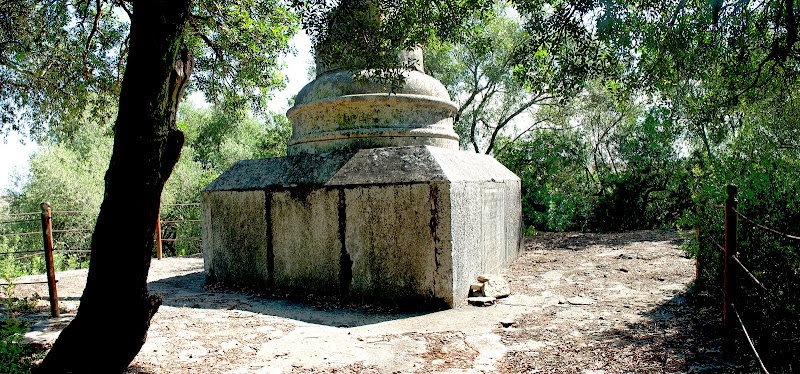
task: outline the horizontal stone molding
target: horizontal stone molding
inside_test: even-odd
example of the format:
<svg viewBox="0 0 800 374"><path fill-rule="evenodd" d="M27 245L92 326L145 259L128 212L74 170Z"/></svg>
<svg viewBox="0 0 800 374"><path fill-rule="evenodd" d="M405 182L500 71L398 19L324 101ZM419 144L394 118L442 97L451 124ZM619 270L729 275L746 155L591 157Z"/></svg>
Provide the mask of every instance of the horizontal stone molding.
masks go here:
<svg viewBox="0 0 800 374"><path fill-rule="evenodd" d="M287 114L293 124L293 135L288 144L288 154L329 152L338 149L398 146L429 145L452 149L458 149L458 136L453 129L453 118L456 108L452 102L429 96L405 94L359 94L326 99L292 108ZM383 138L370 141L365 138Z"/></svg>
<svg viewBox="0 0 800 374"><path fill-rule="evenodd" d="M339 108L343 105L366 107L373 109L371 106L375 104L387 104L396 105L398 109L419 109L418 106L421 105L434 110L439 109L445 114L452 116L457 112L457 108L456 104L449 100L438 98L433 96L414 94L388 93L367 93L363 94L353 94L323 99L304 104L296 105L291 108L287 111L287 117L292 118L311 110L327 110L333 108Z"/></svg>

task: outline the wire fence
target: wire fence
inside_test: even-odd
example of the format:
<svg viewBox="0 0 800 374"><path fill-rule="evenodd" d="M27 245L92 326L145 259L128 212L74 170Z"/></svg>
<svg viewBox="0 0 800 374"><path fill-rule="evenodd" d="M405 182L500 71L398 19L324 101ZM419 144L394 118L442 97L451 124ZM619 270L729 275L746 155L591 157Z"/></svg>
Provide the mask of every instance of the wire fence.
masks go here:
<svg viewBox="0 0 800 374"><path fill-rule="evenodd" d="M162 205L162 214L159 214L156 235L156 258L161 259L165 252L171 255L183 255L202 252L202 248L200 228L200 203L177 203L175 204L166 204Z"/></svg>
<svg viewBox="0 0 800 374"><path fill-rule="evenodd" d="M765 374L769 374L768 365L764 361L753 336L747 326L737 305L746 309L763 309L761 305L748 305L741 291L744 287L744 282L748 282L760 292L762 301L769 299L773 302L782 302L778 298L781 293L775 290L776 285L769 286L755 274L764 272L757 272L743 260L742 254L739 250L739 218L751 227L772 235L794 242L795 246L800 245L800 237L784 233L756 222L739 211L737 195L738 191L736 185L728 185L727 190L727 199L725 205L719 205L707 202L711 206L725 211L724 237L724 246L720 244L711 236L708 237L717 250L722 253L723 261L723 324L727 341L735 340L735 330L739 329L760 371ZM785 302L781 303L786 306Z"/></svg>
<svg viewBox="0 0 800 374"><path fill-rule="evenodd" d="M51 315L55 317L59 315L56 282L56 267L64 269L81 267L89 262L91 255L91 237L94 231L94 224L99 211L89 210L51 210L49 203L41 203L41 212L30 212L7 214L0 214L0 266L12 266L7 264L16 263L30 273L41 271L43 265L48 281L34 282L23 282L27 284L40 284L47 283L50 296ZM200 203L181 203L179 204L164 204L161 208L167 219L162 221L160 213L156 227L155 245L157 258L162 259L164 248L169 255L199 253L202 249L200 230ZM1 287L21 283L0 283Z"/></svg>

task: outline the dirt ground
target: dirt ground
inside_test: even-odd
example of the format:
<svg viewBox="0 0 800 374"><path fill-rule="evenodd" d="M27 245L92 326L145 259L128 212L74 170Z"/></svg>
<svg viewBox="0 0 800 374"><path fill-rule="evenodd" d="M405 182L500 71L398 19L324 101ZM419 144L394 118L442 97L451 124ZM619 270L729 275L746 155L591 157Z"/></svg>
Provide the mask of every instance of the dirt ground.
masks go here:
<svg viewBox="0 0 800 374"><path fill-rule="evenodd" d="M430 312L402 313L375 306L363 308L312 295L290 298L251 294L204 286L202 258L198 256L153 260L150 277L150 290L164 295L164 303L153 320L146 343L130 367L128 373L583 373L716 373L737 371L722 359L714 332L720 325L716 308L705 306L702 298L688 289L694 277L694 262L683 255L680 237L673 231L641 231L611 234L562 233L541 235L527 239L524 254L503 272L510 284L513 294L488 307L465 306L449 310ZM85 280L85 271L59 272L58 292L65 312L74 312ZM46 345L70 317L38 323L26 337ZM42 285L19 285L16 295L47 294ZM44 321L44 313L28 317ZM18 281L29 281L42 276L32 276Z"/></svg>

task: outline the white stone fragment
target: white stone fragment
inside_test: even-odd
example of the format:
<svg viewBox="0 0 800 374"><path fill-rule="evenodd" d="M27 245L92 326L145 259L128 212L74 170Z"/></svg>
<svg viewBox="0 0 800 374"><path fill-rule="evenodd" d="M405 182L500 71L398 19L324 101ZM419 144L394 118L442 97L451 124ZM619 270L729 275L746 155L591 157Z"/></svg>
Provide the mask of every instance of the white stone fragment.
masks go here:
<svg viewBox="0 0 800 374"><path fill-rule="evenodd" d="M486 296L488 297L471 297L467 298L467 302L472 305L479 306L487 306L492 305L496 302L496 298Z"/></svg>
<svg viewBox="0 0 800 374"><path fill-rule="evenodd" d="M510 287L508 283L504 277L497 275L493 275L484 285L484 291L485 295L490 297L501 298L506 297L510 295Z"/></svg>
<svg viewBox="0 0 800 374"><path fill-rule="evenodd" d="M567 302L572 305L591 305L595 303L595 300L589 298L583 297L573 297L567 299Z"/></svg>

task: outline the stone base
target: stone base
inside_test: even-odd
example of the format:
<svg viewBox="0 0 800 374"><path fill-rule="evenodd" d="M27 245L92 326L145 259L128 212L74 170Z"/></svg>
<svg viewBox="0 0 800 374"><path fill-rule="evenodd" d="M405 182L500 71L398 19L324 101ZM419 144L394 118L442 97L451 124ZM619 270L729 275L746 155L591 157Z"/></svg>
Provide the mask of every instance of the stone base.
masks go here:
<svg viewBox="0 0 800 374"><path fill-rule="evenodd" d="M520 180L493 158L473 153L427 146L367 149L324 154L304 154L279 158L240 161L203 190L203 247L206 273L209 280L260 288L297 287L315 292L348 294L352 296L397 301L407 300L441 302L451 306L464 304L471 284L479 274L492 272L507 265L517 257L522 243Z"/></svg>

